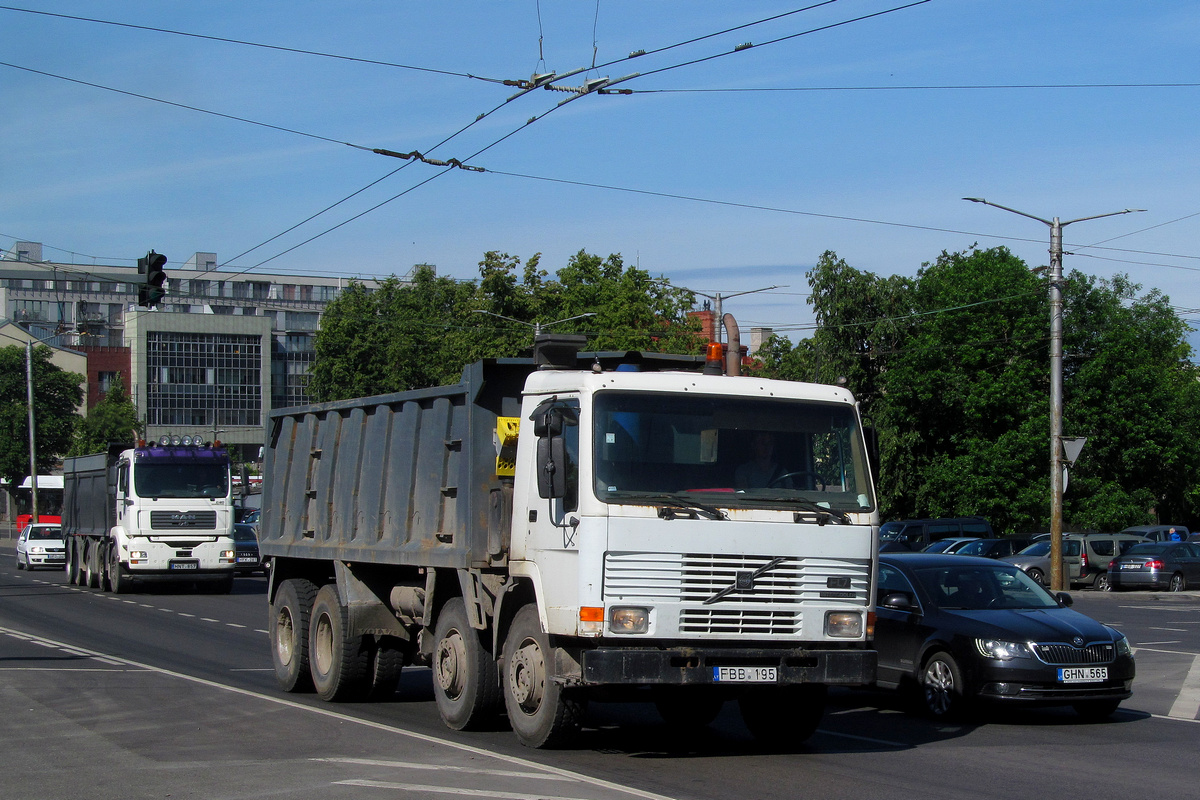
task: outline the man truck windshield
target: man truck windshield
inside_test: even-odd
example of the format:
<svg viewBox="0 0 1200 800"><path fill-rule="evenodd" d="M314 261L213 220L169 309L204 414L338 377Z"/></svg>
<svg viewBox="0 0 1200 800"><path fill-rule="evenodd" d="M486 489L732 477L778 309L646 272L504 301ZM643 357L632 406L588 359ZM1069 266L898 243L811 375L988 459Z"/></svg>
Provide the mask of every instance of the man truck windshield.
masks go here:
<svg viewBox="0 0 1200 800"><path fill-rule="evenodd" d="M810 401L672 394L604 392L596 394L593 447L596 496L607 502L626 501L640 495L682 494L719 505L774 506L800 500L819 503L840 511L872 510L874 501L868 474L864 443L854 409L847 404Z"/></svg>
<svg viewBox="0 0 1200 800"><path fill-rule="evenodd" d="M134 472L134 484L136 495L145 498L202 498L225 497L229 490L229 473L227 465L216 463L137 463Z"/></svg>

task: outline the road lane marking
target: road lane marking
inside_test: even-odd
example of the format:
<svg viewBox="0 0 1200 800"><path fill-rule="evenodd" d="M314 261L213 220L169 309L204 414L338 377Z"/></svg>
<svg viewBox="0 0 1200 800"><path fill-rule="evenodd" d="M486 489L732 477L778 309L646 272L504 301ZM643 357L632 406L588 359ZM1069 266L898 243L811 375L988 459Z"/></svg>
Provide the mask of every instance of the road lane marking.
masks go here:
<svg viewBox="0 0 1200 800"><path fill-rule="evenodd" d="M1187 629L1176 628L1160 627L1156 627L1152 626L1148 629L1153 630L1175 632L1187 632Z"/></svg>
<svg viewBox="0 0 1200 800"><path fill-rule="evenodd" d="M1159 641L1139 643L1136 647L1143 648L1152 645L1181 644L1181 640L1165 640L1163 641Z"/></svg>
<svg viewBox="0 0 1200 800"><path fill-rule="evenodd" d="M638 789L562 768L541 764L518 757L489 750L485 748L421 733L385 723L354 717L331 708L307 705L293 700L221 683L180 672L79 647L94 659L102 662L133 667L246 697L251 697L304 712L357 725L477 756L557 775L598 788L602 788L645 800L674 800L668 796ZM11 635L20 633L12 629L0 627L0 632ZM519 795L519 800L528 800L529 794ZM62 646L75 647L62 642L55 643Z"/></svg>
<svg viewBox="0 0 1200 800"><path fill-rule="evenodd" d="M498 800L532 800L528 792L519 793L498 791L489 789L473 789L442 787L430 785L410 784L358 779L333 782L333 785L391 789L413 792L423 792L439 794L447 794L471 797L479 797L498 798ZM536 800L589 800L584 798L544 795L538 794Z"/></svg>
<svg viewBox="0 0 1200 800"><path fill-rule="evenodd" d="M394 761L390 760L343 757L329 757L325 758L310 758L308 761L369 766L377 766L411 770L444 771L501 777L509 777L576 782L575 779L561 776L535 772L504 770L493 770L437 764L426 764Z"/></svg>
<svg viewBox="0 0 1200 800"><path fill-rule="evenodd" d="M1195 720L1200 710L1200 655L1194 659L1180 691L1168 714L1172 718Z"/></svg>

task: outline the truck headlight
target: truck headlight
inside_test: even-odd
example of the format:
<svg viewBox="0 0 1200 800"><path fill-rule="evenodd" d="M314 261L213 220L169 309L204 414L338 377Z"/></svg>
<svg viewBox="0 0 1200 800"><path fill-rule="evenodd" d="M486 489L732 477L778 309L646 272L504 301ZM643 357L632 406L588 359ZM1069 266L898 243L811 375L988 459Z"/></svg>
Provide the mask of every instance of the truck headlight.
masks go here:
<svg viewBox="0 0 1200 800"><path fill-rule="evenodd" d="M610 619L609 628L612 633L623 634L640 634L648 632L649 622L649 609L642 607L612 607L610 611Z"/></svg>
<svg viewBox="0 0 1200 800"><path fill-rule="evenodd" d="M863 616L861 612L830 611L825 614L825 634L830 637L837 638L861 638L863 634Z"/></svg>
<svg viewBox="0 0 1200 800"><path fill-rule="evenodd" d="M129 555L131 559L138 560L144 560L148 558L148 553L145 551L131 551Z"/></svg>
<svg viewBox="0 0 1200 800"><path fill-rule="evenodd" d="M227 559L231 559L236 557L236 552L233 550L226 550L221 552L220 558Z"/></svg>

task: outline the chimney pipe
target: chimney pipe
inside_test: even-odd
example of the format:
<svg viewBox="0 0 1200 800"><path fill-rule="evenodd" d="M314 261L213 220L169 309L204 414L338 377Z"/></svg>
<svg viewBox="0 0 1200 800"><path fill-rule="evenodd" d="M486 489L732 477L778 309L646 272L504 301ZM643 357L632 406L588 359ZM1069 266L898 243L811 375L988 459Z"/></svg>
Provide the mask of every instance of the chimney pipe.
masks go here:
<svg viewBox="0 0 1200 800"><path fill-rule="evenodd" d="M723 315L722 320L726 333L727 349L725 355L725 374L729 376L740 376L741 349L739 328L733 315L727 313Z"/></svg>

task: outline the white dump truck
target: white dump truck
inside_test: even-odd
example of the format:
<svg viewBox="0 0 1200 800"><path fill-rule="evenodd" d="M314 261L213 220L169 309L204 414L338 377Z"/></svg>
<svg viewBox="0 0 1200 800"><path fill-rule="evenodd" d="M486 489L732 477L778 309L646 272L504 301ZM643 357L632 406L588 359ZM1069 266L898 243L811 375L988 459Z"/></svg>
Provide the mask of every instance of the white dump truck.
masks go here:
<svg viewBox="0 0 1200 800"><path fill-rule="evenodd" d="M64 459L63 534L67 544L67 570L69 583L122 593L143 582L186 581L213 592L228 593L232 588L235 571L236 550L233 535L234 514L230 475L230 457L223 447L189 436L164 436L159 442Z"/></svg>
<svg viewBox="0 0 1200 800"><path fill-rule="evenodd" d="M588 701L650 701L670 723L703 725L713 720L726 701L736 701L750 731L772 744L794 743L810 736L823 716L826 686L873 682L877 657L871 645L878 520L865 435L854 398L844 388L702 373L703 359L638 353L577 354L580 341L543 336L533 359L495 359L469 365L456 385L276 411L268 427L259 547L271 563L269 641L278 683L286 691L313 691L329 701L393 694L405 666L430 666L436 704L445 723L455 729L493 726L503 714L522 743L535 747L564 746L580 728Z"/></svg>

